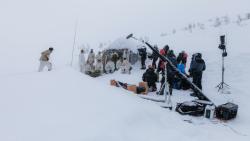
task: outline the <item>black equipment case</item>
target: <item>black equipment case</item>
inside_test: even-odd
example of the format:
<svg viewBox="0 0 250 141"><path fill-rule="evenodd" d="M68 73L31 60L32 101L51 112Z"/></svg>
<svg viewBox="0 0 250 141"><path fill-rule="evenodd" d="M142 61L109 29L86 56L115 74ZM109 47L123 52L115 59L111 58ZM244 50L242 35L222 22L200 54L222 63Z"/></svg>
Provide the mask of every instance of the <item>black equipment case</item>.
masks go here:
<svg viewBox="0 0 250 141"><path fill-rule="evenodd" d="M229 103L224 104L217 107L215 111L216 113L216 117L219 119L225 120L229 120L235 118L237 114L238 109L238 105L229 102Z"/></svg>

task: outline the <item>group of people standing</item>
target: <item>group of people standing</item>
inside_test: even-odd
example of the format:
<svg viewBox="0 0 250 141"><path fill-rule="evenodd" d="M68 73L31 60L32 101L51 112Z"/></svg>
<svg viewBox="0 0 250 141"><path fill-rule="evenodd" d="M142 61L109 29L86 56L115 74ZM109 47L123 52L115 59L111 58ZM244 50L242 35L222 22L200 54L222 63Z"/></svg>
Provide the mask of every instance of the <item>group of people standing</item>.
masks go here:
<svg viewBox="0 0 250 141"><path fill-rule="evenodd" d="M92 48L89 54L88 53L87 61L85 61L85 59L84 50L81 50L79 57L79 59L80 71L89 75L95 74L100 75L104 73L112 73L120 69L121 71L121 73L125 73L130 74L132 67L127 58L127 53L125 50L123 55L121 58L116 52L112 52L111 56L107 56L102 52L100 50L96 56Z"/></svg>
<svg viewBox="0 0 250 141"><path fill-rule="evenodd" d="M171 96L172 94L172 90L175 89L181 89L186 90L190 88L191 87L187 81L185 79L178 77L176 70L168 63L159 58L158 54L154 52L152 53L154 54L147 56L152 60L152 64L148 66L148 68L142 77L142 80L148 83L149 91L157 91L156 83L159 82L161 83L161 87L160 90L163 90L165 85L164 86L165 80L165 76L167 76L167 82L169 86L169 91ZM205 62L202 58L202 54L201 53L197 53L192 56L191 65L190 63L189 73L186 73L185 69L186 70L188 54L184 51L180 52L176 58L176 56L173 50L170 50L168 44L161 49L159 51L157 46L154 46L154 49L158 51L158 53L167 58L179 71L180 72L188 77L193 79L193 83L199 88L202 89L202 74L203 72L206 68ZM159 74L162 74L161 80L159 80ZM158 94L163 94L163 91L159 91ZM191 95L195 96L195 92ZM164 74L167 73L166 75Z"/></svg>

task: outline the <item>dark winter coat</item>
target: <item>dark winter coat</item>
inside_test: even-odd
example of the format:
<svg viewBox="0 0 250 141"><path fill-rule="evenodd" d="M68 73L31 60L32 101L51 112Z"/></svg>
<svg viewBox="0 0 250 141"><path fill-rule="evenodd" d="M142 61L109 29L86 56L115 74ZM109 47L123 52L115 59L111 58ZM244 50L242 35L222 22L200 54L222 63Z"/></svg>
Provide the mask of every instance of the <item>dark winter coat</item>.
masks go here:
<svg viewBox="0 0 250 141"><path fill-rule="evenodd" d="M176 71L171 67L169 63L167 65L167 71L168 77L173 77L175 75ZM170 55L172 56L168 56L168 58L175 67L177 67L177 60L175 56L176 55Z"/></svg>
<svg viewBox="0 0 250 141"><path fill-rule="evenodd" d="M147 82L149 87L152 86L154 86L157 81L158 78L156 73L155 73L153 68L148 68L150 69L147 69L145 73L144 73L142 78L144 82Z"/></svg>
<svg viewBox="0 0 250 141"><path fill-rule="evenodd" d="M204 60L202 58L196 57L192 60L192 62L191 63L189 72L192 74L195 73L199 73L205 70L206 69L206 65Z"/></svg>
<svg viewBox="0 0 250 141"><path fill-rule="evenodd" d="M140 58L145 58L146 60L147 55L146 48L140 48L142 49L138 49L139 53L139 55L142 57Z"/></svg>
<svg viewBox="0 0 250 141"><path fill-rule="evenodd" d="M181 63L186 64L188 55L185 53L179 53L178 58L177 56L177 61L178 63L183 62Z"/></svg>

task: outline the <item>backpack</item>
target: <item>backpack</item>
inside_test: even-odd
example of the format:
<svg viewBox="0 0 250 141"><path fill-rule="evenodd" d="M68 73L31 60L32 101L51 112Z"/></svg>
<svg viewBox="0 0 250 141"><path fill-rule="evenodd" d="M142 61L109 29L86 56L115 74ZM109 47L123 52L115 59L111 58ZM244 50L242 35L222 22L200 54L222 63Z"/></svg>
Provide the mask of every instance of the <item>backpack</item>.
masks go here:
<svg viewBox="0 0 250 141"><path fill-rule="evenodd" d="M199 116L203 116L205 111L205 106L207 105L198 102L196 101L188 101L181 103L177 103L176 109L175 110L182 115L186 115Z"/></svg>

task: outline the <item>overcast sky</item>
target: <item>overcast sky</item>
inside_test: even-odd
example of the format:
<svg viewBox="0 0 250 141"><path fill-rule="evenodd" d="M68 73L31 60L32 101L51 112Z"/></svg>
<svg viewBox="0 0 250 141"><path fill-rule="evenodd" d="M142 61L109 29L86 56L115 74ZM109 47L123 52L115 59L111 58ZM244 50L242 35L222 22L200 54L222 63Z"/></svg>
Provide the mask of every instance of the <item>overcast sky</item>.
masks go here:
<svg viewBox="0 0 250 141"><path fill-rule="evenodd" d="M151 36L158 35L162 32L168 31L169 29L180 26L184 26L188 23L194 21L202 21L216 16L231 15L236 15L241 13L250 12L250 0L38 0L0 0L0 16L1 20L0 25L0 47L23 47L27 46L38 47L43 47L51 45L58 46L71 46L73 41L74 27L77 18L79 23L78 27L77 44L85 43L89 43L92 45L96 45L100 42L109 40L113 40L118 37L126 35L132 32L140 35Z"/></svg>

